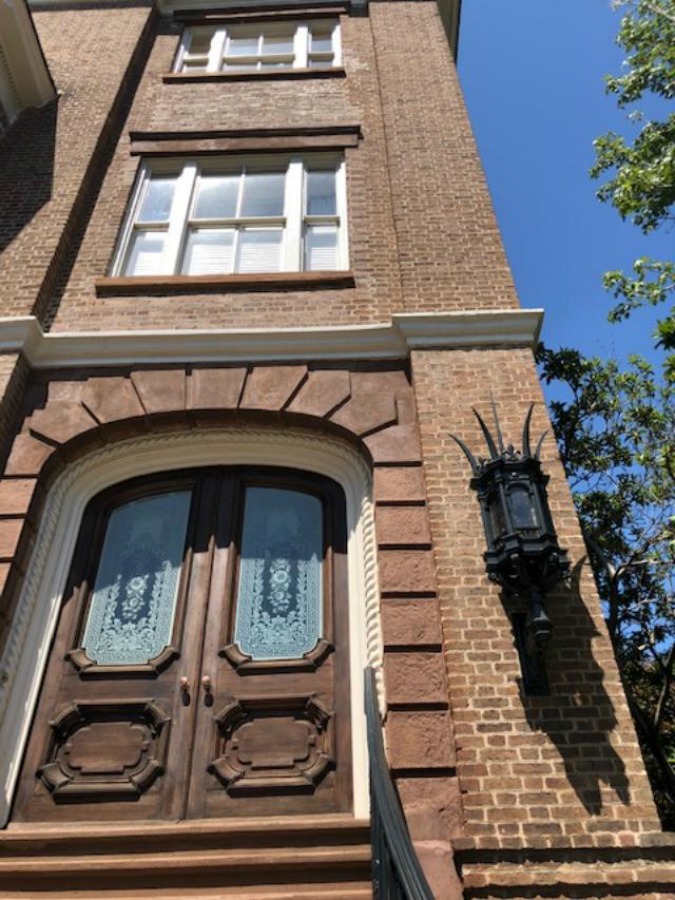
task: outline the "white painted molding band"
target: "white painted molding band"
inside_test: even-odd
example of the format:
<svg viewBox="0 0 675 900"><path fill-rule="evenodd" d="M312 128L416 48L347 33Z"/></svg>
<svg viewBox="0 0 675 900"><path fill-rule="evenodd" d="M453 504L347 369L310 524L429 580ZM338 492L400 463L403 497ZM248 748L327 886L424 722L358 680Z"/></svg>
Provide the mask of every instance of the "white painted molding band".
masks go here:
<svg viewBox="0 0 675 900"><path fill-rule="evenodd" d="M388 323L297 328L219 329L78 332L43 332L35 317L0 318L0 352L21 352L33 368L74 367L85 365L108 366L145 363L245 362L353 359L395 359L407 356L411 350L431 348L445 350L491 346L534 346L538 340L544 312L538 309L510 310L476 310L442 313L396 313Z"/></svg>

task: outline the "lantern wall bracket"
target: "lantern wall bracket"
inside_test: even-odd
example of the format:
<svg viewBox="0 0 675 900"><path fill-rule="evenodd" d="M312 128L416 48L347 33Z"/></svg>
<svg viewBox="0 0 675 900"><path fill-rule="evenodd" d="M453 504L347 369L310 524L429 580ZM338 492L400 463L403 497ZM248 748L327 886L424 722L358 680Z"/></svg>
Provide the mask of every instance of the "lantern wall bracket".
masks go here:
<svg viewBox="0 0 675 900"><path fill-rule="evenodd" d="M454 434L449 435L459 446L469 462L472 472L470 486L478 495L487 547L484 557L488 578L501 586L505 593L525 598L528 606L526 625L528 653L541 657L549 643L553 627L545 606L545 595L555 584L569 577L570 567L566 551L559 546L549 507L546 488L549 478L541 469L540 454L546 432L539 438L533 453L529 435L534 404L530 404L522 429L522 450L518 450L511 444L505 445L494 401L492 405L496 434L491 433L480 414L473 409L486 443L488 457L475 456L464 442Z"/></svg>

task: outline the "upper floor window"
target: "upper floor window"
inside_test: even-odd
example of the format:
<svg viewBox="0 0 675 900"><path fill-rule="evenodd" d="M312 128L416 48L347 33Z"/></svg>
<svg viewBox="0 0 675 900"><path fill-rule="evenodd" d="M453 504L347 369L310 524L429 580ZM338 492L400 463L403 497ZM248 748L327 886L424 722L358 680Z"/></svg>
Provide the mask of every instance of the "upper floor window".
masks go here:
<svg viewBox="0 0 675 900"><path fill-rule="evenodd" d="M332 68L340 64L340 25L335 19L319 19L311 21L263 22L218 26L198 26L185 29L174 71L183 73L216 72L246 72L282 69Z"/></svg>
<svg viewBox="0 0 675 900"><path fill-rule="evenodd" d="M219 159L155 160L143 164L121 237L112 274L126 276L171 275L210 275L339 270L347 268L346 203L344 161L341 156L318 154L304 157L277 156Z"/></svg>

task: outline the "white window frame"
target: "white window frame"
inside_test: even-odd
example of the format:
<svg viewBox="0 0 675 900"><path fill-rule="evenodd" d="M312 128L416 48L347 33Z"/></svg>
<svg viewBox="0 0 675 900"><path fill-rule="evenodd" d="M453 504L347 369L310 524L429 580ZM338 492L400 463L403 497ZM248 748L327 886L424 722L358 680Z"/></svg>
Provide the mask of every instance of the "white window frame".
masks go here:
<svg viewBox="0 0 675 900"><path fill-rule="evenodd" d="M335 272L348 270L349 252L347 230L346 172L344 154L318 152L307 154L276 154L253 156L201 157L146 160L142 162L125 219L121 229L111 271L112 277L138 277L125 272L134 234L139 231L164 231L167 237L157 270L152 276L162 277L182 274L182 267L190 225L196 221L190 216L197 179L200 173L211 174L251 172L286 172L283 215L270 217L238 217L229 219L207 220L205 227L227 227L239 231L249 228L280 227L282 231L279 269L257 274L312 271L305 269L305 231L311 225L332 224L338 229ZM153 176L175 176L177 180L168 221L138 223L137 219L148 186ZM336 208L335 215L306 215L306 176L309 171L335 171ZM221 275L240 275L232 270Z"/></svg>
<svg viewBox="0 0 675 900"><path fill-rule="evenodd" d="M242 72L258 72L266 74L287 69L301 69L314 68L318 71L342 66L342 50L339 20L320 18L304 21L238 23L216 26L202 26L186 27L183 31L174 66L174 72L184 74ZM228 37L233 33L247 32L262 37L291 32L293 37L293 53L261 55L260 38L257 53L250 56L237 57L238 68L232 70L222 65L227 56ZM311 51L311 36L314 29L330 33L332 47L331 51ZM192 56L190 50L193 35L199 32L211 35L209 53ZM191 58L204 60L204 68L183 68ZM264 61L281 63L278 69L270 69L261 67ZM327 65L312 67L310 62L325 60Z"/></svg>

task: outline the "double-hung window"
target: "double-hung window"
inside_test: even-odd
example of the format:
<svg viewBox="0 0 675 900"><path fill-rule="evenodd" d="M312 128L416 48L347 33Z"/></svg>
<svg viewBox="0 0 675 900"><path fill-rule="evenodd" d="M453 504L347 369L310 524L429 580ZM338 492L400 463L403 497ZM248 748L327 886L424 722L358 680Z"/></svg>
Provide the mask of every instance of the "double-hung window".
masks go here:
<svg viewBox="0 0 675 900"><path fill-rule="evenodd" d="M121 276L212 275L347 270L346 201L344 159L330 153L311 156L260 157L219 159L157 160L143 164L115 260L112 274Z"/></svg>
<svg viewBox="0 0 675 900"><path fill-rule="evenodd" d="M250 72L283 69L332 68L340 65L340 25L335 19L318 19L304 22L273 22L238 24L217 27L201 26L185 29L176 62L175 71L182 73Z"/></svg>

